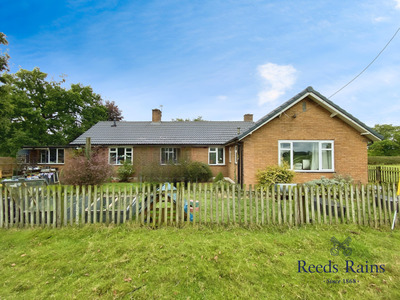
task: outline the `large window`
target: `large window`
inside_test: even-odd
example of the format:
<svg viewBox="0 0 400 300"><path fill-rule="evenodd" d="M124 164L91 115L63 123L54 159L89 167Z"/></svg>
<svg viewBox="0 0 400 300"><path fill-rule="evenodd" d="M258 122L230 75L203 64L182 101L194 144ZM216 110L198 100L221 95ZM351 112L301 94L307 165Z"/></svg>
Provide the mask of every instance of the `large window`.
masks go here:
<svg viewBox="0 0 400 300"><path fill-rule="evenodd" d="M174 164L178 163L179 158L180 150L179 148L161 148L161 164L165 165L166 164Z"/></svg>
<svg viewBox="0 0 400 300"><path fill-rule="evenodd" d="M52 148L50 149L44 149L40 150L40 154L39 161L40 164L64 164L64 149L56 148Z"/></svg>
<svg viewBox="0 0 400 300"><path fill-rule="evenodd" d="M132 163L132 148L126 148L121 147L117 148L109 148L109 164L116 165L121 165L126 161L130 163Z"/></svg>
<svg viewBox="0 0 400 300"><path fill-rule="evenodd" d="M223 165L225 164L224 155L224 147L210 147L209 150L209 164L212 165Z"/></svg>
<svg viewBox="0 0 400 300"><path fill-rule="evenodd" d="M334 145L333 141L279 141L279 163L287 162L291 169L296 171L315 172L334 171Z"/></svg>

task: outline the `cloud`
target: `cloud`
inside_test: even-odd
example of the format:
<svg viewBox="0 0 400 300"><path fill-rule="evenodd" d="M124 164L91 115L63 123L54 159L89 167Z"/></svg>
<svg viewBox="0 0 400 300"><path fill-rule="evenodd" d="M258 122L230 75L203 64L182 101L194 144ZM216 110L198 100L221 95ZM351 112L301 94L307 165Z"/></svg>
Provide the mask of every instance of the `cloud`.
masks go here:
<svg viewBox="0 0 400 300"><path fill-rule="evenodd" d="M388 18L386 17L377 17L372 20L377 23L383 22L388 20Z"/></svg>
<svg viewBox="0 0 400 300"><path fill-rule="evenodd" d="M398 9L400 9L400 0L394 0L394 1L396 4L395 8Z"/></svg>
<svg viewBox="0 0 400 300"><path fill-rule="evenodd" d="M293 86L296 80L296 76L297 70L291 65L279 65L272 63L266 63L266 64L258 66L258 72L261 77L266 81L266 85L264 89L258 95L260 105L274 101L284 94L289 89Z"/></svg>
<svg viewBox="0 0 400 300"><path fill-rule="evenodd" d="M217 95L217 100L222 101L224 101L228 99L228 97L224 95L219 95L218 97Z"/></svg>

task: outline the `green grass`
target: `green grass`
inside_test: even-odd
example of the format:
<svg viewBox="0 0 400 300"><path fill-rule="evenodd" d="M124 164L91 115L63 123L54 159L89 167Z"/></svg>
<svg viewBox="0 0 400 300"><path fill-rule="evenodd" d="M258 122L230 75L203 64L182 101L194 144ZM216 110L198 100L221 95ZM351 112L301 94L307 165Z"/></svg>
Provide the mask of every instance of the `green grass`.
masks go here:
<svg viewBox="0 0 400 300"><path fill-rule="evenodd" d="M91 226L56 229L0 229L0 299L131 299L161 298L166 299L354 299L400 299L400 233L353 226L312 226L297 228L278 227L254 228L224 227L198 227L188 226L181 229L165 227L156 230L132 225L109 227ZM298 273L298 260L303 260L313 265L331 263L338 265L338 274ZM353 260L355 264L385 264L385 273L345 273L345 259ZM350 259L341 254L333 257L330 253L332 235L342 242L348 236L352 237L351 247L354 251ZM340 280L353 279L360 282L333 284L323 282L329 279Z"/></svg>

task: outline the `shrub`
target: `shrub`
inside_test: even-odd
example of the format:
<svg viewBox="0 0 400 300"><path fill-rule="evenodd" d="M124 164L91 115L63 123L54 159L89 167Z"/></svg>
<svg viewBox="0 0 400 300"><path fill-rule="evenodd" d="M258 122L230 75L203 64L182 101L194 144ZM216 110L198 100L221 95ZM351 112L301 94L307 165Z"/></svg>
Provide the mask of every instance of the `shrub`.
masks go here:
<svg viewBox="0 0 400 300"><path fill-rule="evenodd" d="M309 186L327 186L338 185L343 186L349 184L350 184L354 181L350 175L345 175L335 174L333 178L331 179L327 178L323 176L320 179L314 180L304 183L304 185Z"/></svg>
<svg viewBox="0 0 400 300"><path fill-rule="evenodd" d="M212 172L210 168L207 164L200 162L191 162L186 165L186 176L185 181L198 182L206 182L210 180L212 176Z"/></svg>
<svg viewBox="0 0 400 300"><path fill-rule="evenodd" d="M368 156L368 164L371 165L400 165L400 156Z"/></svg>
<svg viewBox="0 0 400 300"><path fill-rule="evenodd" d="M107 157L103 155L96 151L92 151L90 155L89 159L82 153L78 153L73 157L71 159L66 167L62 171L60 175L60 179L63 184L78 185L94 185L101 184L105 182L113 175L113 171L112 167L108 163Z"/></svg>
<svg viewBox="0 0 400 300"><path fill-rule="evenodd" d="M223 172L219 172L215 178L214 177L214 182L224 181L224 177L222 173Z"/></svg>
<svg viewBox="0 0 400 300"><path fill-rule="evenodd" d="M134 170L133 166L130 162L126 161L125 161L122 166L119 167L117 171L118 177L121 182L127 182L129 178L132 174L133 176Z"/></svg>
<svg viewBox="0 0 400 300"><path fill-rule="evenodd" d="M268 166L267 168L263 170L259 170L256 175L257 181L259 185L268 186L275 185L273 184L280 183L289 183L293 180L295 173L294 171L290 170L288 164L286 163L281 164L283 165L277 166Z"/></svg>
<svg viewBox="0 0 400 300"><path fill-rule="evenodd" d="M157 182L186 182L190 181L195 182L204 182L209 181L212 176L212 172L208 165L200 162L192 162L182 161L178 164L161 165L155 162L151 164L144 166L141 173L142 179L146 181Z"/></svg>

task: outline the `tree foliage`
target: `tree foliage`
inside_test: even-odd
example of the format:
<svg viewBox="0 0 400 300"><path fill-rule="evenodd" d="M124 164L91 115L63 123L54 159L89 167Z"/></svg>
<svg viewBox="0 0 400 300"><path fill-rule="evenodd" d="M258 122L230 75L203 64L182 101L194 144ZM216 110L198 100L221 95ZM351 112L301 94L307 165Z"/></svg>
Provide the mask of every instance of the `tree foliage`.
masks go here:
<svg viewBox="0 0 400 300"><path fill-rule="evenodd" d="M99 121L104 121L116 117L118 121L123 118L120 111L114 101L104 103L100 95L95 93L90 86L86 86L79 84L72 84L69 89L64 87L65 80L58 81L47 81L47 73L41 72L39 68L34 68L32 71L21 69L15 74L9 74L8 62L10 57L0 49L0 73L0 99L0 156L15 156L16 152L24 145L38 146L59 145L64 145L69 143ZM0 47L8 44L5 34L0 32Z"/></svg>
<svg viewBox="0 0 400 300"><path fill-rule="evenodd" d="M196 121L194 122L201 121L206 121L201 117L203 116L198 116L198 117L193 119L185 118L187 119L180 118L172 119L173 122L185 122Z"/></svg>
<svg viewBox="0 0 400 300"><path fill-rule="evenodd" d="M106 100L104 105L107 109L108 117L107 121L114 121L112 120L120 121L123 119L122 112L119 108L115 103L115 101L112 101Z"/></svg>
<svg viewBox="0 0 400 300"><path fill-rule="evenodd" d="M368 153L371 156L400 156L400 126L394 126L390 124L384 124L380 125L378 124L374 126L374 130L383 135L384 139L381 141L375 142L369 146Z"/></svg>
<svg viewBox="0 0 400 300"><path fill-rule="evenodd" d="M4 53L4 54L0 52L0 72L7 71L8 71L8 61L10 57L9 57L8 53ZM0 32L0 45L8 45L8 40L7 42L6 36L4 33Z"/></svg>
<svg viewBox="0 0 400 300"><path fill-rule="evenodd" d="M0 103L7 106L1 114L6 117L2 126L3 131L0 146L0 154L12 156L24 145L38 146L43 145L63 145L72 141L99 121L108 119L107 109L103 104L101 96L93 92L91 87L73 83L69 89L63 87L64 80L59 82L46 80L47 74L36 68L31 71L20 69L16 74L3 74L4 83Z"/></svg>

